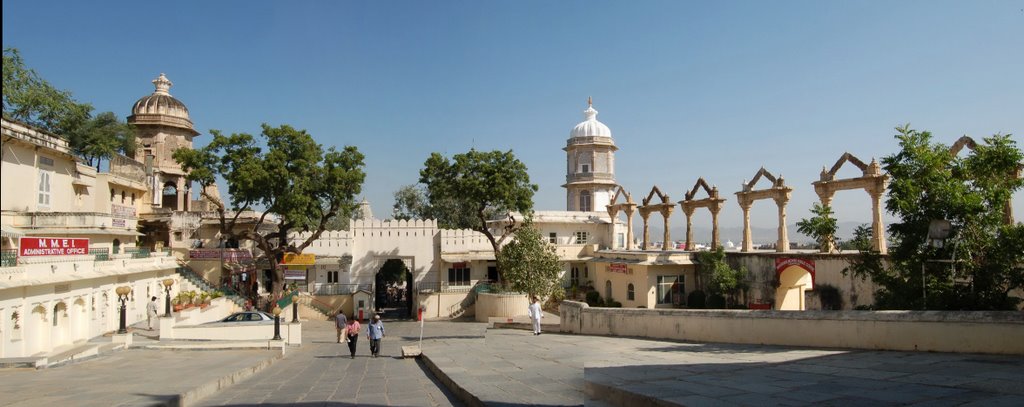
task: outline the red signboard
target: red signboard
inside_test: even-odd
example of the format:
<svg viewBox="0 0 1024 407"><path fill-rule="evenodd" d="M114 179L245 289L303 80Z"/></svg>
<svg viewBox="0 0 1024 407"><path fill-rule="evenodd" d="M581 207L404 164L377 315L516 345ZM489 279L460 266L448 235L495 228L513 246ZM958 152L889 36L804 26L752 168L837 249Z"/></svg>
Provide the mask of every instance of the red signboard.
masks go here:
<svg viewBox="0 0 1024 407"><path fill-rule="evenodd" d="M623 263L612 263L608 265L608 271L615 273L632 274L632 270L628 268L627 264Z"/></svg>
<svg viewBox="0 0 1024 407"><path fill-rule="evenodd" d="M21 237L19 244L19 256L58 256L81 255L87 255L89 251L89 238L62 238L40 237Z"/></svg>

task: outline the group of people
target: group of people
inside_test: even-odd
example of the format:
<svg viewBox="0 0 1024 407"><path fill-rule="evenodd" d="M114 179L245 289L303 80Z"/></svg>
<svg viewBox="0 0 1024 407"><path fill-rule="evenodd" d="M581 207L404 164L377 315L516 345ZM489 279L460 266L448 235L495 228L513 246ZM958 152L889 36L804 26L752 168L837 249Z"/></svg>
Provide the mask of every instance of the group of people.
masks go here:
<svg viewBox="0 0 1024 407"><path fill-rule="evenodd" d="M357 319L349 320L340 308L335 317L337 336L337 342L340 343L344 342L348 344L351 358L355 358L357 344L361 330L361 325ZM370 346L371 357L377 358L380 353L380 345L381 341L385 336L385 331L384 326L379 315L374 315L372 322L367 327L367 336Z"/></svg>

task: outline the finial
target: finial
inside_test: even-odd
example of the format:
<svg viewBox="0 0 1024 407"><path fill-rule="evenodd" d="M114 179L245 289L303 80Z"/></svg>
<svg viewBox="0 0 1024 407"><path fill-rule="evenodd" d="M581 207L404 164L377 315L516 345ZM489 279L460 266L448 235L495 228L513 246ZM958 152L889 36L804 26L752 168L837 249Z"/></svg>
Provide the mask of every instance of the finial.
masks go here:
<svg viewBox="0 0 1024 407"><path fill-rule="evenodd" d="M587 100L588 106L589 107L593 106L592 105L592 97L588 96L588 102Z"/></svg>
<svg viewBox="0 0 1024 407"><path fill-rule="evenodd" d="M163 72L158 77L152 81L156 88L154 94L169 95L169 89L173 84L165 75Z"/></svg>

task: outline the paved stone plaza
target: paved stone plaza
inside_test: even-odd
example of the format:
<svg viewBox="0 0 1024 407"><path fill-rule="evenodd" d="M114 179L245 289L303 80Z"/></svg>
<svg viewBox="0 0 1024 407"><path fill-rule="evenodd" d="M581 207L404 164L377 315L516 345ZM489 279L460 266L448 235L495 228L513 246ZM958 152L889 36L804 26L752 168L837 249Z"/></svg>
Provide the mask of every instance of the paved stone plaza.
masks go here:
<svg viewBox="0 0 1024 407"><path fill-rule="evenodd" d="M304 405L437 406L464 405L881 405L1024 405L1024 356L831 350L748 345L686 343L628 338L582 336L547 333L535 337L527 330L485 328L484 324L468 322L427 322L425 332L422 360L400 359L400 346L416 343L420 326L414 322L388 322L382 358L369 358L368 344L361 338L357 359L349 359L347 347L336 343L331 322L304 321L304 345L289 349L285 358L275 359L275 352L256 350L183 351L135 349L106 354L98 358L43 370L0 369L0 404L20 406L66 405L71 406L160 405L181 394L210 394L191 405ZM195 391L241 371L256 371L251 377L228 381L220 390Z"/></svg>

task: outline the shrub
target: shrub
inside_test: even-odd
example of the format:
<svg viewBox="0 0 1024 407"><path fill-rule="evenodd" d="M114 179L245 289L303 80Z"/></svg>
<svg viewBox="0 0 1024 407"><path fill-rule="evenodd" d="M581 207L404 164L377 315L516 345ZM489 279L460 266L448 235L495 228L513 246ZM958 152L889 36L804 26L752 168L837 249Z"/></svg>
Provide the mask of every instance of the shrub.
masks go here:
<svg viewBox="0 0 1024 407"><path fill-rule="evenodd" d="M698 309L702 309L706 307L706 295L703 291L699 290L695 290L690 293L687 298L687 304L689 308Z"/></svg>
<svg viewBox="0 0 1024 407"><path fill-rule="evenodd" d="M601 306L602 302L599 293L595 291L589 291L586 295L586 303L591 306Z"/></svg>
<svg viewBox="0 0 1024 407"><path fill-rule="evenodd" d="M726 302L725 297L720 294L713 294L707 297L707 308L714 309L722 309L726 308Z"/></svg>
<svg viewBox="0 0 1024 407"><path fill-rule="evenodd" d="M813 289L818 295L822 310L841 310L843 306L843 301L840 290L835 286L824 284L819 284Z"/></svg>

